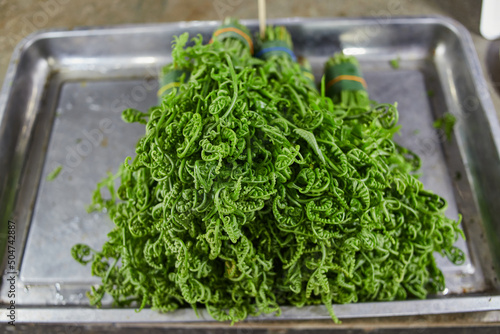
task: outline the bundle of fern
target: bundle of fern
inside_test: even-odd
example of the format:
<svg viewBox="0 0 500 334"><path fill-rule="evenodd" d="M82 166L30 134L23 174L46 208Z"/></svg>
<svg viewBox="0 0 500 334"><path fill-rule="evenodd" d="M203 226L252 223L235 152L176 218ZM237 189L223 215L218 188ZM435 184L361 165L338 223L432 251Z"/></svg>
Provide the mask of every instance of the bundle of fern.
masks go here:
<svg viewBox="0 0 500 334"><path fill-rule="evenodd" d="M269 27L264 38L256 41L256 57L252 57L253 46L247 29L234 21L227 21L214 34L211 44L203 44L200 37L193 39L194 45L186 48L187 33L176 38L172 53L173 63L166 70L178 69L190 73L181 75L178 85L164 96L160 104L145 113L129 109L122 114L125 121L145 123L145 135L137 142L135 158L128 157L117 174L102 181L94 194L92 209L107 210L115 226L101 250L93 250L85 245L75 245L71 253L80 263L92 263L92 274L102 278L102 283L89 293L91 304L99 306L105 293L111 294L116 305L146 307L165 312L188 306L206 308L215 319L237 321L263 313L279 313L281 305L325 304L335 322L332 303L420 298L444 288L444 277L434 261L434 251L447 256L455 263L463 262L463 253L452 245L461 233L457 222L444 216L446 201L425 189L412 174L419 166L419 158L395 143L392 138L397 129L397 108L392 104L370 104L366 92L341 91L331 99L325 79L319 92L311 83L311 79L296 61L289 33L282 27ZM338 54L329 64L354 61ZM101 188L108 188L112 197L104 199ZM119 188L114 188L115 178L119 178Z"/></svg>

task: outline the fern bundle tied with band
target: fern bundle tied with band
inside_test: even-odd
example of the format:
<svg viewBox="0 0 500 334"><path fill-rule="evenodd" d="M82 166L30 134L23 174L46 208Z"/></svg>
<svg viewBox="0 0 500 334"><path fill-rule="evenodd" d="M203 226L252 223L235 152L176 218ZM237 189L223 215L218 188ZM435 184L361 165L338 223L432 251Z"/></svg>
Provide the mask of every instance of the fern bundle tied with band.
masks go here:
<svg viewBox="0 0 500 334"><path fill-rule="evenodd" d="M266 31L264 39L260 40L258 46L259 50L255 56L264 59L269 59L273 56L278 56L289 57L293 62L298 61L293 51L293 46L290 34L288 32L285 27L279 26L277 27L269 27Z"/></svg>
<svg viewBox="0 0 500 334"><path fill-rule="evenodd" d="M397 129L397 107L389 104L371 104L365 90L355 90L323 80L320 92L311 82L310 67L296 62L289 33L282 27L269 27L263 40L256 40L257 57L252 57L252 46L242 34L251 35L236 20L228 20L213 34L212 43L204 44L201 37L193 38L194 45L187 47L188 34L176 37L172 53L173 62L163 70L177 85L164 89L161 103L145 113L129 108L121 115L125 121L145 123L145 135L137 142L135 158L127 157L116 175L111 175L99 183L90 210L106 210L115 225L101 251L79 244L72 248L72 256L82 264L91 263L91 273L103 280L88 293L91 305L100 306L104 294L112 295L115 305L151 309L166 312L185 307L204 308L217 320L234 322L264 313L280 314L280 306L324 304L336 322L332 303L421 298L444 289L444 278L434 259L434 251L446 256L454 263L463 263L464 253L452 245L461 233L457 221L445 217L446 201L428 190L412 175L419 168L420 158L391 140ZM326 66L354 62L349 56L335 55ZM104 199L102 189L107 189L111 196ZM334 70L331 81L340 75Z"/></svg>
<svg viewBox="0 0 500 334"><path fill-rule="evenodd" d="M160 88L157 93L159 100L160 104L164 96L168 95L171 91L175 90L177 92L179 87L184 83L188 81L190 75L189 71L179 69L175 69L174 65L166 65L162 70L159 76L159 80Z"/></svg>
<svg viewBox="0 0 500 334"><path fill-rule="evenodd" d="M308 84L312 87L316 87L314 74L313 73L312 68L309 61L305 58L303 57L299 57L298 60L298 64L299 62L302 74L302 75L308 79Z"/></svg>
<svg viewBox="0 0 500 334"><path fill-rule="evenodd" d="M329 59L325 65L326 93L333 101L334 103L344 107L348 107L366 109L370 109L370 101L366 90L367 86L359 68L359 64L355 57L338 53Z"/></svg>
<svg viewBox="0 0 500 334"><path fill-rule="evenodd" d="M242 25L236 20L231 18L227 18L219 28L213 33L213 37L210 41L211 44L215 38L220 41L228 40L229 42L234 44L235 41L239 41L245 45L247 50L253 55L254 53L254 46L253 41L251 35L249 31L246 27Z"/></svg>

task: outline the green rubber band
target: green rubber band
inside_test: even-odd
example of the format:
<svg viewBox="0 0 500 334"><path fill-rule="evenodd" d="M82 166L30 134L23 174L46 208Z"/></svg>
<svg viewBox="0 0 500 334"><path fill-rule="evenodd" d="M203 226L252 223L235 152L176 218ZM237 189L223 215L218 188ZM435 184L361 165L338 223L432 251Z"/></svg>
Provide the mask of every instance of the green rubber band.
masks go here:
<svg viewBox="0 0 500 334"><path fill-rule="evenodd" d="M214 39L215 38L220 41L222 41L225 39L229 38L233 38L239 40L247 46L248 48L253 49L253 45L250 45L248 40L245 37L238 33L233 31L227 31L223 32L216 36L215 35L218 31L228 28L233 28L238 30L245 34L248 38L250 40L252 40L251 35L246 31L239 26L234 24L225 24L221 26L214 32Z"/></svg>
<svg viewBox="0 0 500 334"><path fill-rule="evenodd" d="M357 77L362 78L361 72L358 66L352 63L348 62L344 62L342 63L328 67L325 71L325 78L327 84L332 80L340 76L345 75L353 76ZM328 96L332 97L338 94L342 91L366 91L366 90L362 83L357 81L349 80L341 80L328 87L326 92Z"/></svg>

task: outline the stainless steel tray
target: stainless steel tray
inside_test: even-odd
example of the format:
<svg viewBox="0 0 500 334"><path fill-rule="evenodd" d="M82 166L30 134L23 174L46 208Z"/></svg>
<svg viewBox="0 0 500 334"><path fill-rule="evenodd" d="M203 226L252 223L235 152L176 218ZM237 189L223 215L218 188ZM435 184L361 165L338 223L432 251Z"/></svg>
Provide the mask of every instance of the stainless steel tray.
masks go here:
<svg viewBox="0 0 500 334"><path fill-rule="evenodd" d="M123 109L130 107L146 110L156 102L156 75L160 67L169 61L171 37L186 31L208 38L219 22L191 22L183 23L40 32L25 39L16 49L0 96L0 191L1 223L5 232L8 218L16 224L16 268L8 268L4 259L5 274L0 292L0 302L10 304L8 272L16 271L16 308L20 322L84 322L151 323L212 321L203 309L198 319L190 308L162 315L148 309L136 314L133 309L89 308L84 292L98 280L90 276L90 268L79 265L71 258L70 249L73 244L82 242L96 248L100 247L112 225L104 213L85 213L95 185L108 171L114 171L127 155L133 154L135 143L144 131L144 126L124 124L119 116ZM500 310L500 288L497 281L500 258L500 208L497 204L500 193L500 129L469 34L463 27L450 19L435 17L419 18L395 18L385 21L373 19L295 19L276 20L271 23L286 25L292 33L296 54L310 58L317 79L321 77L322 67L328 56L340 50L359 57L367 81L371 97L382 102L398 101L402 128L398 141L423 156L423 184L447 199L450 205L447 214L455 219L460 211L468 241L460 240L457 245L467 253L466 264L456 267L438 255L439 265L445 274L447 286L445 293L426 300L334 305L338 318L387 317ZM280 318L269 315L253 320L280 319L328 319L328 313L322 305L301 308L285 307ZM433 120L446 111L454 113L459 120L450 143L432 127ZM53 181L47 181L47 175L58 166L63 166L60 175ZM8 321L6 307L0 306L0 321ZM391 68L389 60L399 58L400 69ZM256 30L257 21L244 21L251 29Z"/></svg>

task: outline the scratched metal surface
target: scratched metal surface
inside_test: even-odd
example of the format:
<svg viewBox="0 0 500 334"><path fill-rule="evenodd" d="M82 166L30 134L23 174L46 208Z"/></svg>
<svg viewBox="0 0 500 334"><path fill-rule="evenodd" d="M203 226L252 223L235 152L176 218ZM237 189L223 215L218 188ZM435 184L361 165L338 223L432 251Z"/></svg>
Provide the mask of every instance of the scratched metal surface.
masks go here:
<svg viewBox="0 0 500 334"><path fill-rule="evenodd" d="M19 186L1 191L0 200L17 223L17 247L20 261L17 304L32 307L24 311L24 321L150 322L167 321L205 321L210 319L203 310L199 319L190 309L162 315L146 309L137 316L129 310L88 310L84 293L88 286L99 281L90 276L90 268L81 266L71 258L70 249L75 243L85 243L96 249L101 246L113 225L104 213L86 213L95 184L109 172L114 172L127 155L133 155L136 141L144 132L143 125L122 123L119 112L130 106L144 111L156 103L156 74L159 67L168 62L171 37L183 31L209 36L217 22L195 22L170 25L154 25L40 33L31 37L19 48L10 72L12 86L5 86L0 97L2 156L13 163L0 162L6 173L0 179L5 185L17 178ZM454 266L438 255L437 260L447 279L447 289L444 294L424 301L369 303L335 306L340 318L488 311L500 309L494 266L498 261L494 247L488 247L488 240L499 240L495 228L500 222L491 200L498 191L498 123L491 117L492 107L470 42L463 28L448 20L439 18L392 19L387 25L370 19L316 20L291 19L279 21L288 25L295 40L295 53L310 58L316 78L320 78L323 65L329 55L339 50L359 56L371 98L383 102L399 102L401 133L396 140L422 156L422 181L426 187L443 196L449 203L447 213L452 219L463 213L467 241L461 240L456 243L468 256L462 266ZM446 141L432 126L433 121L447 110L460 116L451 142ZM329 317L322 307L309 307L301 309L286 308L282 319L321 319ZM58 166L63 166L60 175L53 181L47 181L47 175ZM400 69L392 69L388 61L399 57ZM1 301L8 302L4 283L0 292ZM16 202L8 202L7 195L16 195ZM46 306L63 306L57 313ZM249 20L248 25L255 29L256 23ZM22 111L12 116L14 109Z"/></svg>

